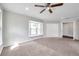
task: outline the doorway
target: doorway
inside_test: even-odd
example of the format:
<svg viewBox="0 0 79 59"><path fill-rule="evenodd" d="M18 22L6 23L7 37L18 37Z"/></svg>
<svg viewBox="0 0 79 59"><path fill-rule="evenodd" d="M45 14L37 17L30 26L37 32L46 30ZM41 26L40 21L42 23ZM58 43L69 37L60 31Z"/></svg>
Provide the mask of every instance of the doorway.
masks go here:
<svg viewBox="0 0 79 59"><path fill-rule="evenodd" d="M73 22L66 22L64 23L63 24L63 37L65 38L69 38L73 39Z"/></svg>

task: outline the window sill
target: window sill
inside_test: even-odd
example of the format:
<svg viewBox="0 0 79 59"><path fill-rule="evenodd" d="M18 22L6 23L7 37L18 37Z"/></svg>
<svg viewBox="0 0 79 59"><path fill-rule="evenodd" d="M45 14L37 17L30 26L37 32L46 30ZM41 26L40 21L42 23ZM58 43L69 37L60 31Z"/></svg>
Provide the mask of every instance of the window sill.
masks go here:
<svg viewBox="0 0 79 59"><path fill-rule="evenodd" d="M29 38L33 38L42 36L44 35L38 35L34 36L29 36Z"/></svg>

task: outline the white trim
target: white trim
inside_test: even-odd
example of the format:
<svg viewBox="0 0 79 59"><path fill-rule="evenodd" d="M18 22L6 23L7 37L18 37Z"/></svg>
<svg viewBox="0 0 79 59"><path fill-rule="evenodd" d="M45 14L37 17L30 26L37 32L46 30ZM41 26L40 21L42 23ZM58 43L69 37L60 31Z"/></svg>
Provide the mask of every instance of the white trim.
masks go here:
<svg viewBox="0 0 79 59"><path fill-rule="evenodd" d="M39 37L34 37L28 38L24 41L21 41L17 42L18 44L31 41L44 37L42 36L37 36ZM8 43L3 45L3 47L6 47L14 45L15 42L10 42Z"/></svg>
<svg viewBox="0 0 79 59"><path fill-rule="evenodd" d="M3 46L1 44L0 49L0 55L3 49Z"/></svg>
<svg viewBox="0 0 79 59"><path fill-rule="evenodd" d="M75 36L77 36L76 29L76 22L78 21L65 21L61 22L61 36L63 36L63 23L67 23L72 22L73 24L73 40L74 40L78 39L77 40L79 39Z"/></svg>
<svg viewBox="0 0 79 59"><path fill-rule="evenodd" d="M1 26L1 36L0 41L1 39L0 46L0 55L3 49L3 45L2 34L3 36L2 31L2 23ZM1 8L0 7L1 19L1 24L2 22L3 16L3 12Z"/></svg>
<svg viewBox="0 0 79 59"><path fill-rule="evenodd" d="M28 34L29 37L36 37L36 36L40 36L43 35L43 28L42 27L43 27L43 23L38 21L29 20L29 23L28 24L29 24L29 26L28 26L29 28L28 28L29 33ZM40 25L40 29L42 28L42 33L38 34L37 30L38 30L38 27L36 26L36 34L33 35L31 34L31 26L30 26L30 23L34 23L38 25L39 24ZM41 30L39 32L41 32ZM41 26L42 26L42 27Z"/></svg>

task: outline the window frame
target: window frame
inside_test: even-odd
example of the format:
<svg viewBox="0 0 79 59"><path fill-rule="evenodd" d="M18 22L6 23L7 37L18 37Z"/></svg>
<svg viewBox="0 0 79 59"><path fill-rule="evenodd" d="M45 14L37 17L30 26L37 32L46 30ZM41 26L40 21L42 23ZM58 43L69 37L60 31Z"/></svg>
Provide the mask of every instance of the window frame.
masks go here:
<svg viewBox="0 0 79 59"><path fill-rule="evenodd" d="M30 37L34 37L43 35L43 22L41 22L37 21L29 20L28 25L29 23L29 27L28 36ZM36 31L36 34L34 35L31 34L31 28L32 30L31 25L30 23L32 22L36 23L36 27L37 27L35 31ZM37 24L40 24L40 32L39 30L40 34L38 33L39 27L38 28ZM42 29L42 34L41 32ZM42 27L41 28L41 26L42 26Z"/></svg>

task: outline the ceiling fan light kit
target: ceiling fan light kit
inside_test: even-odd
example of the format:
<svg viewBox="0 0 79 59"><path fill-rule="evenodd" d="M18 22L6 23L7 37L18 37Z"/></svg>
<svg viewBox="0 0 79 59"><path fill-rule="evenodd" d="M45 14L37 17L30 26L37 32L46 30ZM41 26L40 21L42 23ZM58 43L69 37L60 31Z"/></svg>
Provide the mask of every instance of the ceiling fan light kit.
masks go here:
<svg viewBox="0 0 79 59"><path fill-rule="evenodd" d="M52 8L56 7L61 6L64 4L62 3L58 3L52 4L54 3L50 4L52 3L46 3L46 6L42 5L35 5L35 7L47 7L41 11L39 12L42 13L43 13L47 8L49 12L52 13L53 13Z"/></svg>

